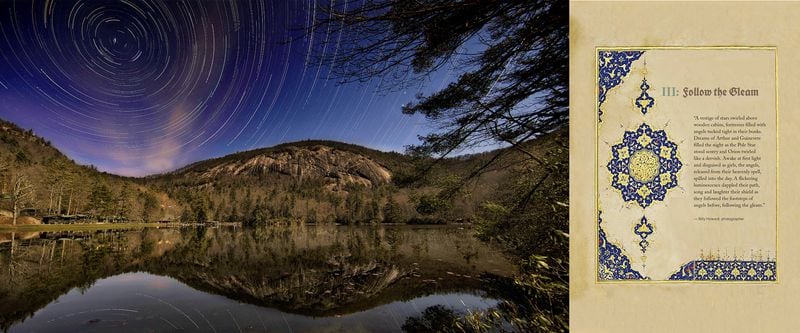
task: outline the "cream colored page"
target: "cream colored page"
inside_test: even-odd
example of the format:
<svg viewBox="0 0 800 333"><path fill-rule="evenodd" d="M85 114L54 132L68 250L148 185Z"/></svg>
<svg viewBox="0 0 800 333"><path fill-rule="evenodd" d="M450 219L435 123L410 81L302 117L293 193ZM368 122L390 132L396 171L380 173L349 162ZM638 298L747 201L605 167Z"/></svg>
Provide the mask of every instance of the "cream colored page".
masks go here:
<svg viewBox="0 0 800 333"><path fill-rule="evenodd" d="M795 30L800 12L800 3L701 3L573 2L570 9L570 267L570 332L800 332L797 301L800 297L799 262L800 245L794 239L800 230L794 220L800 216L798 170L800 151L795 148L800 139L795 130L800 124L798 84L800 65L795 59L800 52L800 41ZM778 62L770 65L770 55L752 54L754 58L745 68L732 67L709 77L704 76L705 66L699 66L690 72L673 66L670 73L656 67L656 62L667 61L667 52L660 61L652 51L647 65L656 104L652 111L653 125L668 132L679 146L681 159L689 158L686 138L681 139L679 119L691 124L693 118L675 116L668 120L658 118L703 100L669 102L660 96L661 87L703 86L707 83L687 81L706 77L710 85L752 85L734 82L745 70L752 70L761 89L769 89L768 67L777 68L777 139L780 152L776 159L777 174L773 173L777 186L777 216L773 219L766 210L747 219L728 223L741 226L752 225L760 234L728 241L716 237L717 243L707 246L666 231L690 228L712 228L719 223L690 223L698 215L723 216L724 211L699 213L691 208L691 177L681 175L678 187L670 189L665 202L659 202L645 209L654 216L656 227L648 253L648 266L663 262L663 268L642 269L647 274L663 279L686 261L707 253L706 248L720 249L720 256L729 255L749 259L750 249L761 248L764 256L773 243L777 253L777 282L699 283L695 281L628 281L608 283L598 280L598 227L597 218L599 181L603 176L599 151L616 143L625 127L637 123L616 124L617 128L603 133L608 139L598 141L597 116L597 48L610 46L754 46L774 48ZM639 267L638 244L630 233L635 213L628 220L608 233L621 236L613 240L632 253L633 267ZM633 112L629 93L636 93L641 77L631 76L628 94L619 93L620 102ZM655 216L685 214L684 228L656 221ZM669 250L673 255L658 259L656 254L675 240L687 243ZM767 101L743 100L759 112L769 112ZM766 235L767 225L777 222L777 241ZM690 174L692 165L686 162L680 172ZM699 65L714 54L709 53L696 60ZM717 230L707 229L700 234L710 235ZM611 219L608 207L602 215ZM730 75L725 81L717 78ZM725 61L735 61L725 55Z"/></svg>
<svg viewBox="0 0 800 333"><path fill-rule="evenodd" d="M598 49L599 88L605 97L600 107L603 112L598 123L598 204L603 220L602 227L607 241L617 246L630 262L631 269L642 276L622 275L621 260L609 259L599 263L601 269L618 271L601 273L598 280L617 281L635 278L647 281L759 282L776 280L776 118L776 50L772 48L659 48L633 47L629 49ZM652 133L636 137L651 143L643 148L632 137L626 141L624 136L646 127ZM608 81L619 79L620 84L611 87ZM622 162L611 171L608 163ZM598 251L611 251L602 247Z"/></svg>

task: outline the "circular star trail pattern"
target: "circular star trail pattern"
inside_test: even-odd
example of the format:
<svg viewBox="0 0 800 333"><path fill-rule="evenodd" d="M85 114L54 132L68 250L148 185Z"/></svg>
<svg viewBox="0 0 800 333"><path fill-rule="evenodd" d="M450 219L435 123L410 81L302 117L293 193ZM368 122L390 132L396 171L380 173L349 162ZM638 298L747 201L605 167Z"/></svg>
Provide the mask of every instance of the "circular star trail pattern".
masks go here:
<svg viewBox="0 0 800 333"><path fill-rule="evenodd" d="M304 139L333 139L361 144L375 148L401 150L403 146L414 142L420 131L419 119L402 115L398 108L417 92L378 92L377 82L360 85L336 85L323 62L314 62L309 52L320 43L327 43L323 57L336 57L335 37L320 33L312 37L301 32L313 24L315 2L221 1L145 1L28 0L0 2L0 116L43 135L78 162L97 165L101 170L127 175L141 175L168 171L197 160L288 141ZM428 85L437 89L449 78L446 72Z"/></svg>

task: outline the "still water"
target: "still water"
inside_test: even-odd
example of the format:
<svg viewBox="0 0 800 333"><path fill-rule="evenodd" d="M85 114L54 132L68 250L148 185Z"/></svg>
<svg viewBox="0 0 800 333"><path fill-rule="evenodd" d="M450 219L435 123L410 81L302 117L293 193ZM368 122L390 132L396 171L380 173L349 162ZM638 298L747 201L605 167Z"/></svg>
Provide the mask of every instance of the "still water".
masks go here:
<svg viewBox="0 0 800 333"><path fill-rule="evenodd" d="M502 287L513 272L513 266L497 251L472 237L473 230L454 227L368 226L298 226L292 227L246 229L229 227L215 228L173 228L80 232L0 233L0 329L12 332L162 332L185 331L224 332L402 332L404 323L411 318L420 317L425 309L440 305L462 314L497 306L503 299Z"/></svg>

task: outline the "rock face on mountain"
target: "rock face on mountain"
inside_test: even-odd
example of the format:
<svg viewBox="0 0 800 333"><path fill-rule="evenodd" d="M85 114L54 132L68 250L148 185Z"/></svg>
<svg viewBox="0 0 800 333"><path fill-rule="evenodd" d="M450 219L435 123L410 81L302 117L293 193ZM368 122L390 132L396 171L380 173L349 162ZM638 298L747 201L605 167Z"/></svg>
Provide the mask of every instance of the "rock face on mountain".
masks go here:
<svg viewBox="0 0 800 333"><path fill-rule="evenodd" d="M390 171L378 163L367 157L359 154L322 145L315 145L304 147L287 147L279 151L266 152L245 159L225 161L204 170L196 171L199 178L214 179L221 176L231 176L269 174L274 173L290 176L299 180L314 179L324 179L329 187L339 187L350 184L356 184L371 187L391 182L392 175Z"/></svg>

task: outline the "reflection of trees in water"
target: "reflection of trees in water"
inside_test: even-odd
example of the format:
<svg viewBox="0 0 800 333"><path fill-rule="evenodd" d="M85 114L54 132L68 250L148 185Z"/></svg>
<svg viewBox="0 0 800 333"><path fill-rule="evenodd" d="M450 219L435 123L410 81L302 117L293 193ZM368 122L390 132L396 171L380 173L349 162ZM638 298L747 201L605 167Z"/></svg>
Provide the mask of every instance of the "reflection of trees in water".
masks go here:
<svg viewBox="0 0 800 333"><path fill-rule="evenodd" d="M554 300L549 300L541 295L534 294L537 290L526 289L520 286L520 282L515 280L492 275L484 275L482 278L484 282L483 287L486 294L501 301L496 307L476 311L448 308L441 305L436 305L426 308L417 316L407 318L402 327L403 331L419 333L438 332L527 332L533 330L528 322L519 319L546 315L548 310L554 306ZM539 327L535 331L549 332L558 330L551 330L545 327Z"/></svg>
<svg viewBox="0 0 800 333"><path fill-rule="evenodd" d="M447 228L316 227L293 226L291 227L248 229L217 228L146 229L127 231L44 233L0 243L0 279L9 283L0 283L0 320L6 329L11 323L27 317L74 287L88 289L97 279L132 271L143 271L172 277L195 288L241 301L275 307L289 312L325 316L363 310L397 300L405 300L438 292L480 290L483 282L473 267L509 275L512 265L470 236L470 231Z"/></svg>
<svg viewBox="0 0 800 333"><path fill-rule="evenodd" d="M460 318L460 316L454 311L441 305L436 305L427 308L422 312L420 316L408 318L402 326L403 331L408 332L457 332L456 328Z"/></svg>
<svg viewBox="0 0 800 333"><path fill-rule="evenodd" d="M319 230L259 229L252 232L232 232L215 228L201 239L186 244L177 251L173 251L150 263L146 270L174 277L196 288L259 304L274 305L293 310L328 310L370 295L385 288L405 273L394 263L397 254L387 250L370 235L358 233L343 235L339 233Z"/></svg>
<svg viewBox="0 0 800 333"><path fill-rule="evenodd" d="M97 279L116 274L125 266L119 254L128 250L118 232L100 232L95 234L75 233L62 233L54 234L38 233L33 237L18 239L14 233L12 241L0 243L0 264L4 269L0 270L0 300L0 328L5 330L16 321L30 316L37 310L73 288L88 289Z"/></svg>

